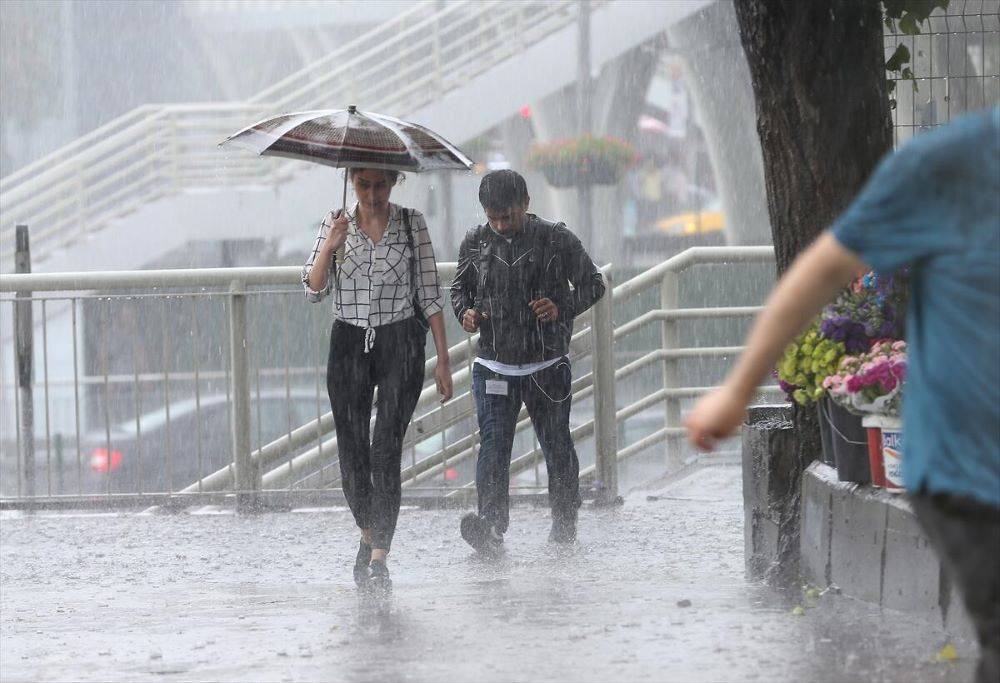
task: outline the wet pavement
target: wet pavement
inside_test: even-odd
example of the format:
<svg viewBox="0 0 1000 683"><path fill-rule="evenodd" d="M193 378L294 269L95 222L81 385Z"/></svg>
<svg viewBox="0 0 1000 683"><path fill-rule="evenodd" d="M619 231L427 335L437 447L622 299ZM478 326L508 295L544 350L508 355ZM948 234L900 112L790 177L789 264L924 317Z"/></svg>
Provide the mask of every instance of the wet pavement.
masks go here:
<svg viewBox="0 0 1000 683"><path fill-rule="evenodd" d="M957 640L958 660L935 664L934 657L950 638L931 623L829 593L810 600L799 591L784 595L744 581L740 471L734 466L702 467L655 490L630 493L621 509L581 511L579 544L569 548L548 545L548 511L530 506L514 508L505 557L492 563L477 558L458 536L459 510L402 510L390 566L395 587L391 600L374 602L358 596L350 574L358 537L346 509L308 510L242 518L221 510L172 515L4 513L0 521L0 678L4 681L129 680L280 681L967 681L973 669L974 646Z"/></svg>

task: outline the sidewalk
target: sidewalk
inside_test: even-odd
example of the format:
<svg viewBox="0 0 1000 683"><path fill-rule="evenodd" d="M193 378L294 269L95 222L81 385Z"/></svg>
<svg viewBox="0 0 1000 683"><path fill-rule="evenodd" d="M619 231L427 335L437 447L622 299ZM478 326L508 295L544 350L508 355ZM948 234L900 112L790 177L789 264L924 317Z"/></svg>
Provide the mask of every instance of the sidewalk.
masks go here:
<svg viewBox="0 0 1000 683"><path fill-rule="evenodd" d="M403 509L390 563L395 589L393 599L380 608L358 599L350 574L358 538L347 510L314 510L241 518L230 514L130 515L4 515L0 522L0 680L353 681L968 681L975 653L968 642L956 642L960 659L947 665L930 662L948 636L928 624L840 596L824 595L800 617L791 612L802 596L783 596L744 581L740 470L735 466L704 467L655 491L630 494L620 510L582 510L579 545L568 550L547 545L548 511L524 505L513 510L506 558L494 564L478 560L457 535L460 511Z"/></svg>

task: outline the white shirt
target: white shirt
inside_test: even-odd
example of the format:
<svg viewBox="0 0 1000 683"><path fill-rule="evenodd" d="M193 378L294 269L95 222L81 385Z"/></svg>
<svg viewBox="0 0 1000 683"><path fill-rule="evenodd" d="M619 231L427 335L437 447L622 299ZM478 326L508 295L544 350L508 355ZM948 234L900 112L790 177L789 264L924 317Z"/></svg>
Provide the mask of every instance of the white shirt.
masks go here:
<svg viewBox="0 0 1000 683"><path fill-rule="evenodd" d="M318 303L334 290L334 313L337 318L358 327L371 328L403 320L414 314L410 273L411 255L403 219L403 208L391 202L388 226L377 245L356 225L357 205L348 214L350 225L344 248L344 262L338 266L331 257L326 287L320 291L310 289L308 279L317 255L330 230L335 215L332 210L321 224L312 252L302 271L302 280L307 300ZM410 223L419 271L416 275L415 282L419 303L426 318L442 310L440 283L433 249L423 214L410 209Z"/></svg>
<svg viewBox="0 0 1000 683"><path fill-rule="evenodd" d="M475 361L495 373L508 376L526 376L556 364L564 358L559 357L535 363L516 365L505 364L497 361L477 357Z"/></svg>

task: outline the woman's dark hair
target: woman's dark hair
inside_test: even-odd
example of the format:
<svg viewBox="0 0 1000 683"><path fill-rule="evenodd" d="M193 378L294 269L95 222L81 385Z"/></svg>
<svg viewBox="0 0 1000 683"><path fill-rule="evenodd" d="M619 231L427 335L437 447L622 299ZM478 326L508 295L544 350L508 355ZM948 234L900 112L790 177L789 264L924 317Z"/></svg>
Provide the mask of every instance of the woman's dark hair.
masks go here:
<svg viewBox="0 0 1000 683"><path fill-rule="evenodd" d="M512 207L526 205L529 199L525 180L520 174L513 170L505 169L489 172L482 178L479 190L479 200L484 209L493 212L499 212Z"/></svg>
<svg viewBox="0 0 1000 683"><path fill-rule="evenodd" d="M393 187L403 181L405 177L402 171L383 169L373 169L352 167L347 169L347 178L352 181L356 173L367 170L380 170L385 174L386 178Z"/></svg>

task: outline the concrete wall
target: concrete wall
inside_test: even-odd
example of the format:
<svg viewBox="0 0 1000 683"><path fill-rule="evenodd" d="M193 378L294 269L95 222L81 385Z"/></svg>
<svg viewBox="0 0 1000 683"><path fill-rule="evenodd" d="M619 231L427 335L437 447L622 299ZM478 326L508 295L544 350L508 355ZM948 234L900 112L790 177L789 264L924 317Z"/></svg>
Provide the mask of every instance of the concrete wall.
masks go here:
<svg viewBox="0 0 1000 683"><path fill-rule="evenodd" d="M805 582L822 587L834 585L847 595L893 609L941 621L952 635L975 640L974 631L955 589L942 571L942 566L904 497L876 488L838 481L835 469L820 462L814 462L803 475L801 500L800 571Z"/></svg>

